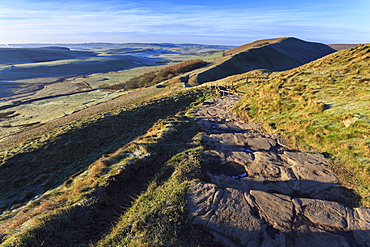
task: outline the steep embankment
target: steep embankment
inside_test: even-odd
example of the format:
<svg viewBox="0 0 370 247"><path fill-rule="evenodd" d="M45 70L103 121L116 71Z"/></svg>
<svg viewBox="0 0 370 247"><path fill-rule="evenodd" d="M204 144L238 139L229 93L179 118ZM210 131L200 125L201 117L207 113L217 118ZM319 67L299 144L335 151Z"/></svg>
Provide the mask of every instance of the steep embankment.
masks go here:
<svg viewBox="0 0 370 247"><path fill-rule="evenodd" d="M267 69L271 71L281 71L294 68L329 54L335 51L328 46L318 43L308 42L294 38L283 38L281 39L274 39L258 41L232 49L224 53L226 57L222 58L220 62L215 62L212 66L196 74L190 75L190 83L195 84L199 84L220 79L228 76L247 72L256 69Z"/></svg>

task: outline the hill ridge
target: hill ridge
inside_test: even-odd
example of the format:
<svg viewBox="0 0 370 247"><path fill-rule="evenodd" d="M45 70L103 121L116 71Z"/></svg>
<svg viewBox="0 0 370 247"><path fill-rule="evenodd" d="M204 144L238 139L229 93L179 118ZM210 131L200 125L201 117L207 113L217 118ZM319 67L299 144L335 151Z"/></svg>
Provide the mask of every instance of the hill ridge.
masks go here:
<svg viewBox="0 0 370 247"><path fill-rule="evenodd" d="M342 171L354 182L359 175L368 178L369 112L369 45L355 48L338 52L291 70L271 73L265 70L255 70L191 88L174 88L156 89L159 95L149 94L142 88L129 100L119 99L107 108L96 109L93 115L83 114L52 126L40 137L1 152L3 177L2 196L9 202L0 218L0 246L220 246L220 242L227 246L367 246L370 241L370 208L357 208L361 198L368 202L368 183L357 184L353 191L338 184ZM216 98L214 84L226 86L246 95L241 100L239 96ZM302 137L311 133L315 141L323 146L329 146L331 150L322 150L320 146L299 146ZM141 186L132 194L127 193L125 183ZM346 157L352 153L357 166L346 166ZM334 154L344 161L341 168L332 163ZM238 116L230 114L236 101ZM336 153L336 147L342 145L346 150ZM119 201L118 192L129 201ZM253 81L253 75L267 79ZM245 123L238 118L258 123ZM202 128L194 120L198 117ZM331 117L335 122L324 122ZM58 188L53 185L58 178ZM291 142L284 142L283 135Z"/></svg>
<svg viewBox="0 0 370 247"><path fill-rule="evenodd" d="M327 55L336 51L335 50L326 45L318 43L304 41L296 38L280 38L276 39L256 41L250 44L249 44L232 49L224 53L230 55L225 56L203 70L187 73L188 81L191 85L196 85L211 81L218 80L232 75L244 73L256 69L266 69L272 71L279 71L288 70L302 65ZM256 45L259 47L252 47Z"/></svg>

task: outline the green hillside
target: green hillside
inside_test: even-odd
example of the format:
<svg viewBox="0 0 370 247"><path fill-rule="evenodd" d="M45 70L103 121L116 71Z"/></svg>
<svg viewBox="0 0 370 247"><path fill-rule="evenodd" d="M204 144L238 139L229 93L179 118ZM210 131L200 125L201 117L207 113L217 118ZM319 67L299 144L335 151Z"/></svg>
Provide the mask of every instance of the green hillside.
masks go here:
<svg viewBox="0 0 370 247"><path fill-rule="evenodd" d="M191 112L210 98L219 97L214 85L222 85L245 95L234 110L247 121L262 123L267 131L282 133L295 149L322 153L331 160L331 166L340 176L343 185L354 190L361 197L363 206L370 206L369 180L370 176L370 105L370 45L362 45L355 48L340 51L291 70L276 72L257 70L231 76L192 88L168 87L164 89L144 88L127 95L131 99L126 101L122 97L100 105L98 109L87 109L75 118L66 118L19 135L25 141L15 140L4 146L0 153L0 172L2 176L0 183L0 246L205 246L209 246L210 236L201 229L193 227L187 218L186 191L192 181L208 181L204 173L202 132Z"/></svg>
<svg viewBox="0 0 370 247"><path fill-rule="evenodd" d="M44 243L48 246L75 246L77 243L86 246L97 241L109 232L110 228L118 219L119 215L127 211L138 195L162 188L170 179L169 197L178 194L173 203L177 205L186 189L187 181L200 176L200 154L201 148L197 124L186 115L186 109L214 95L206 88L186 91L120 107L114 110L66 124L39 137L20 144L1 152L1 173L6 180L1 180L1 211L0 236L4 236L2 246L38 246ZM175 224L184 223L183 204L169 212L171 218L174 212L182 218L175 219ZM178 156L182 156L181 168L177 168ZM183 152L193 154L185 159ZM124 189L125 193L120 196L118 190ZM55 242L56 238L62 239L62 242ZM171 174L178 169L178 175Z"/></svg>
<svg viewBox="0 0 370 247"><path fill-rule="evenodd" d="M329 54L335 51L328 46L320 43L309 42L294 38L282 38L278 39L262 40L234 48L224 52L224 57L215 61L212 65L203 70L190 73L189 78L189 84L196 85L220 79L229 76L243 73L257 69L266 69L272 71L281 71L291 69L299 66Z"/></svg>
<svg viewBox="0 0 370 247"><path fill-rule="evenodd" d="M271 131L283 133L297 149L325 153L332 158L334 167L342 176L342 182L354 189L362 196L364 204L370 205L369 183L370 179L370 137L369 133L370 125L370 45L361 45L357 47L337 52L292 70L272 74L265 83L245 86L246 95L237 107L236 111L250 121L256 121L264 124L265 128Z"/></svg>

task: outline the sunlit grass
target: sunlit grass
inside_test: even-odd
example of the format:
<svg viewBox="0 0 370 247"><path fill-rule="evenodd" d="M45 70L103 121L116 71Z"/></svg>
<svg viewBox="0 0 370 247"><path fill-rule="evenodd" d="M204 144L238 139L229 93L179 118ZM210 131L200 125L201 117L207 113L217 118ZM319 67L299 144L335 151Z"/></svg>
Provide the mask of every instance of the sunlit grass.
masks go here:
<svg viewBox="0 0 370 247"><path fill-rule="evenodd" d="M314 152L321 152L330 155L333 161L333 168L341 175L342 183L352 188L361 195L363 205L370 205L370 137L369 133L370 125L370 84L368 80L370 73L369 69L370 61L370 46L359 46L358 48L345 50L332 54L303 66L286 72L274 73L266 83L249 85L245 96L235 111L249 120L263 123L266 129L276 132L282 132L291 142L298 149Z"/></svg>
<svg viewBox="0 0 370 247"><path fill-rule="evenodd" d="M206 90L189 90L185 92L161 98L155 101L143 102L135 106L116 110L109 113L110 117L122 115L128 122L120 123L115 120L103 115L101 119L97 116L63 126L63 130L58 129L44 137L42 141L36 142L24 149L18 149L20 146L8 150L3 158L3 165L16 156L24 152L24 157L30 159L37 158L37 153L42 153L45 143L57 143L61 141L60 136L71 134L71 142L75 142L79 146L86 146L84 139L84 129L89 129L93 143L103 139L108 132L93 132L94 128L103 129L112 123L116 123L129 132L120 134L122 136L109 145L103 145L105 150L96 147L89 149L101 157L94 162L85 154L79 157L72 153L67 155L63 172L56 172L54 167L51 171L46 169L52 161L51 157L46 156L39 161L44 165L23 177L26 183L28 178L45 176L54 178L41 195L32 199L34 192L44 188L43 180L35 181L31 179L23 187L11 189L1 195L8 195L10 205L14 204L20 189L27 188L23 193L30 193L30 198L23 197L18 210L5 211L1 216L0 233L8 236L3 246L37 246L45 242L51 244L56 236L63 238L71 245L76 242L85 242L93 241L88 238L91 227L87 221L88 217L78 219L82 225L79 229L72 228L77 226L76 217L93 205L106 203L117 198L110 198L105 191L118 181L125 187L143 179L141 187L148 183L155 177L171 176L172 168L164 163L172 156L186 149L196 147L199 143L199 137L191 140L198 132L196 123L188 118L183 114L176 114L214 95ZM50 153L60 153L61 149L57 147L48 149ZM54 188L56 180L65 181L60 185ZM79 151L71 146L71 152L78 154ZM184 192L184 184L175 186L181 187L180 192ZM72 240L70 236L70 231L74 231ZM66 177L65 171L73 174ZM91 164L84 168L81 164ZM52 246L63 246L56 243ZM76 170L78 162L82 162ZM14 172L20 176L19 170ZM144 135L137 135L142 131ZM109 135L106 137L109 143Z"/></svg>

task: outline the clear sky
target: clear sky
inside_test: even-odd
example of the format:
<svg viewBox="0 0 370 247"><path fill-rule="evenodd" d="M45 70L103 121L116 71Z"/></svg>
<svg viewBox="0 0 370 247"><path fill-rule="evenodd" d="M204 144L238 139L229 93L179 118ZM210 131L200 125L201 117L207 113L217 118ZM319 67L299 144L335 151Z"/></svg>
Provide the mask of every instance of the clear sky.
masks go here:
<svg viewBox="0 0 370 247"><path fill-rule="evenodd" d="M370 0L222 0L141 0L137 1L121 0L0 0L0 44L15 43L69 43L92 42L115 42L119 43L134 42L158 42L233 45L240 45L259 39L283 37L295 37L306 40L327 43L370 43Z"/></svg>

